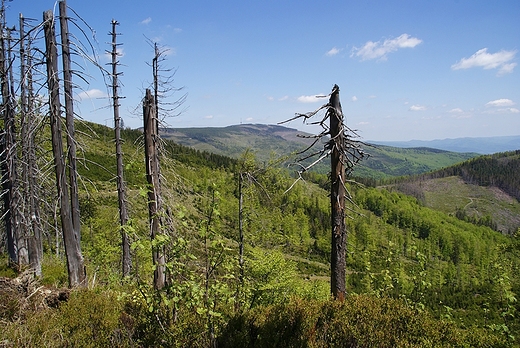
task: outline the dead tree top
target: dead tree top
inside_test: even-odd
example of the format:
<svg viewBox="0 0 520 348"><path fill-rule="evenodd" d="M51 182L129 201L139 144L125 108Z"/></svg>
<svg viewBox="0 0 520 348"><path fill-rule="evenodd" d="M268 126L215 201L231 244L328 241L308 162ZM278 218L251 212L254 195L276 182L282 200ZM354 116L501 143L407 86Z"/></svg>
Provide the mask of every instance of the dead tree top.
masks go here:
<svg viewBox="0 0 520 348"><path fill-rule="evenodd" d="M277 124L284 124L301 118L304 124L313 125L318 125L323 129L319 134L306 136L302 135L298 137L314 139L311 145L296 154L303 156L296 160L295 165L299 166L297 181L303 179L301 175L329 156L335 148L338 150L342 156L340 156L343 164L344 164L347 178L351 174L355 166L359 164L361 160L370 156L362 149L368 145L358 139L359 135L353 130L346 125L344 116L342 110L339 95L339 86L335 84L330 94L325 96L316 96L319 98L329 98L328 102L317 109L307 113L296 113L294 117ZM333 135L331 131L330 126L326 123L333 118L339 122L339 132ZM316 122L310 120L322 111L325 111L324 116ZM315 145L325 139L323 147L316 151L312 151ZM311 164L307 165L301 163L308 159L314 159ZM295 182L289 189L289 190L294 186ZM339 138L343 140L338 142Z"/></svg>

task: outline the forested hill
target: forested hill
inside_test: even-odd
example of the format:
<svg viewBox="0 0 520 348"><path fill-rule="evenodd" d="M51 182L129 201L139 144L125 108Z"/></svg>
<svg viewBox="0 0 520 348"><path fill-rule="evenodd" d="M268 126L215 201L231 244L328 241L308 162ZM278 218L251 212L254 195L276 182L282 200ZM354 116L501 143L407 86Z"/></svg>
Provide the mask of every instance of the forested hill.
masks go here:
<svg viewBox="0 0 520 348"><path fill-rule="evenodd" d="M520 201L520 150L506 152L477 157L461 163L424 175L424 177L431 178L455 176L459 176L467 183L482 186L493 186L499 188Z"/></svg>
<svg viewBox="0 0 520 348"><path fill-rule="evenodd" d="M520 174L520 150L482 156L445 168L433 172L415 176L399 178L395 181L397 189L404 193L414 196L428 207L454 215L464 220L479 224L484 224L504 233L514 233L520 226Z"/></svg>
<svg viewBox="0 0 520 348"><path fill-rule="evenodd" d="M310 134L293 129L277 125L244 124L218 128L189 128L161 129L162 136L177 143L203 151L237 158L248 149L252 150L256 155L259 162L266 162L274 158L287 157L284 164L289 164L296 159L295 153L302 151L313 142L313 138L307 138ZM387 177L420 174L452 165L479 155L475 153L459 153L423 147L419 148L399 148L379 145L375 146L369 145L366 150L370 155L355 172L355 176L369 177L379 179ZM320 164L313 169L320 173L327 173L329 169L328 164ZM323 144L315 144L316 148L321 147Z"/></svg>

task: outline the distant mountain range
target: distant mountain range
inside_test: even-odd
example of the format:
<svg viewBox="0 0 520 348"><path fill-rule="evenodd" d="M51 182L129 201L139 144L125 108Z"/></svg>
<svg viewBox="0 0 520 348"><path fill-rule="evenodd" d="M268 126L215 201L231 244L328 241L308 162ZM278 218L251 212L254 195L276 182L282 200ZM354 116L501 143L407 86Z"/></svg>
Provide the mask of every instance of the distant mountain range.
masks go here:
<svg viewBox="0 0 520 348"><path fill-rule="evenodd" d="M187 128L161 129L161 136L182 145L217 154L237 158L247 149L253 150L259 163L286 156L285 164L294 163L298 157L297 153L310 146L315 139L309 138L310 134L293 129L277 125L251 124L244 124L225 127ZM377 178L418 174L446 167L479 155L475 152L468 152L460 153L423 147L415 148L399 148L381 145L367 146L366 150L371 156L355 170L354 175L359 176ZM330 164L325 161L312 169L320 173L327 173L330 169ZM314 151L321 149L323 144L319 143L315 145Z"/></svg>
<svg viewBox="0 0 520 348"><path fill-rule="evenodd" d="M516 136L481 137L469 138L471 137L448 139L440 139L428 141L417 140L405 141L368 141L369 143L404 148L410 148L425 147L439 149L454 152L473 152L481 154L490 154L516 150L520 149L520 135Z"/></svg>

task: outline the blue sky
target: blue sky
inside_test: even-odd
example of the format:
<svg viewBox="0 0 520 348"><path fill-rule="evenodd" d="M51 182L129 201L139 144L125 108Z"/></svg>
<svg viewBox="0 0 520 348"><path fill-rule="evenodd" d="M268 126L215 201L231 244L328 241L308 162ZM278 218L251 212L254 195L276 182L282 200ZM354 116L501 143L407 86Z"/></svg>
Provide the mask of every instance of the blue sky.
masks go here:
<svg viewBox="0 0 520 348"><path fill-rule="evenodd" d="M102 64L109 62L103 51L109 50L111 19L117 20L121 52L122 114L126 127L141 127L139 103L152 78L150 64L154 51L147 41L152 40L168 51L165 67L177 69L173 86L184 87L183 92L175 94L167 101L173 102L186 91L187 97L182 114L167 120L171 127L217 127L243 123L261 123L274 124L290 118L297 112L307 112L318 108L326 100L313 98L319 94L328 94L334 84L339 84L343 110L349 127L356 130L364 140L426 140L465 137L520 135L520 127L520 4L519 0L357 1L255 1L132 1L68 0L68 4L96 33L90 38ZM77 110L84 119L112 126L112 115L103 78L94 67L84 63L90 84L75 79L81 88L76 89ZM8 4L7 24L17 24L19 11L26 17L41 20L43 11L55 7L55 1L15 0ZM310 133L317 130L294 120L287 125ZM69 10L69 16L78 17Z"/></svg>

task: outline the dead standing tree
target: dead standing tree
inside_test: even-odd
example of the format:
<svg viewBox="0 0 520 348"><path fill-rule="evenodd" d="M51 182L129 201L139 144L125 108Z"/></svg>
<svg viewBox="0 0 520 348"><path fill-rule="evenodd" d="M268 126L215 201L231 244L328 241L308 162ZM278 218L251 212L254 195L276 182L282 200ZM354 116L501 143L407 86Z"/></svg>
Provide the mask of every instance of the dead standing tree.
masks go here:
<svg viewBox="0 0 520 348"><path fill-rule="evenodd" d="M298 172L299 177L291 187L302 178L302 173L308 170L328 156L331 156L331 171L330 175L331 187L331 221L332 225L331 250L331 292L335 299L343 301L346 293L346 241L347 237L345 224L346 210L350 210L346 204L347 200L353 204L352 197L346 186L347 178L358 163L367 155L362 148L363 143L353 139L358 136L346 126L339 96L339 87L335 84L329 96L329 102L316 110L305 114L297 114L294 118L280 123L285 123L297 119L303 118L304 122L318 113L322 110L326 110L325 114L321 121L310 123L320 125L323 130L320 134L313 136L314 140L310 146L300 153L306 155L297 161L301 168ZM315 144L325 138L329 138L322 149L315 152L310 152ZM302 161L318 157L308 166L301 165ZM328 118L329 125L325 124Z"/></svg>
<svg viewBox="0 0 520 348"><path fill-rule="evenodd" d="M34 107L34 99L33 86L31 45L32 39L28 32L26 38L25 29L25 19L21 13L19 20L20 26L20 100L21 156L22 168L21 172L23 187L23 195L24 199L23 210L24 226L26 231L30 265L37 276L41 276L41 263L43 256L43 250L42 239L43 233L40 219L38 179L37 166L35 136L37 125Z"/></svg>
<svg viewBox="0 0 520 348"><path fill-rule="evenodd" d="M116 150L117 182L118 198L121 234L122 240L122 271L123 277L130 275L132 263L131 259L129 238L125 230L129 218L128 217L126 195L126 185L124 179L123 157L121 135L121 118L119 112L119 102L118 87L119 87L117 67L119 64L117 58L119 55L117 49L118 46L117 41L116 27L119 23L115 20L112 20L112 30L110 34L112 38L112 51L110 52L112 60L111 64L112 68L112 92L114 119L115 144Z"/></svg>
<svg viewBox="0 0 520 348"><path fill-rule="evenodd" d="M162 199L160 189L160 176L159 149L158 118L156 112L156 107L154 97L150 89L146 89L146 93L143 102L144 135L145 147L146 175L148 186L148 202L150 226L150 236L152 243L152 256L154 268L154 288L159 290L163 288L166 282L165 261L165 251L164 244L160 237L162 234Z"/></svg>
<svg viewBox="0 0 520 348"><path fill-rule="evenodd" d="M73 102L73 88L72 81L71 58L69 35L67 11L67 5L65 0L61 0L59 4L60 26L62 50L63 78L66 123L67 133L67 152L69 172L69 183L72 220L74 231L79 242L81 238L81 228L80 217L79 198L77 178L76 151Z"/></svg>
<svg viewBox="0 0 520 348"><path fill-rule="evenodd" d="M52 10L47 10L43 15L46 49L45 56L47 71L47 84L49 91L49 114L51 129L52 145L56 177L56 181L58 196L60 207L60 216L66 255L69 281L69 286L73 287L81 285L86 286L86 276L79 238L79 233L75 233L68 186L62 139L61 110L61 105L59 95L58 61L54 16Z"/></svg>

